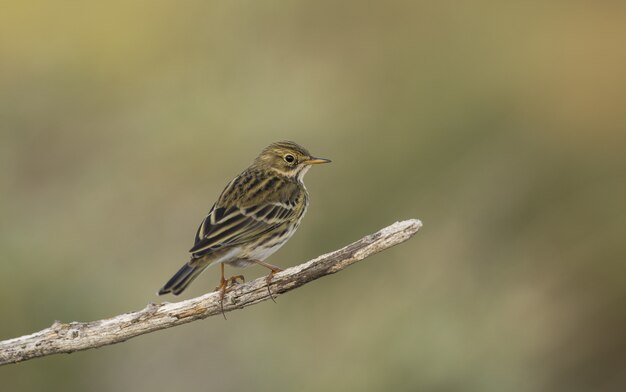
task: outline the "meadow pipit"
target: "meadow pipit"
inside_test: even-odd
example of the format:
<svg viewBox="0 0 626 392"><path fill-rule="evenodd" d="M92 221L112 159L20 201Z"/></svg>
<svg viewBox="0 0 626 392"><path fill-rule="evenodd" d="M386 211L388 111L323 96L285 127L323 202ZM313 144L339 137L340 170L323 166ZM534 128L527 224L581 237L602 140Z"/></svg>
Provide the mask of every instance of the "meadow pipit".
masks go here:
<svg viewBox="0 0 626 392"><path fill-rule="evenodd" d="M244 280L242 275L234 276L227 280L224 276L224 264L236 267L245 267L256 263L271 270L267 278L268 288L273 275L283 269L263 261L281 247L296 231L308 207L309 197L302 179L311 165L331 162L330 160L314 157L304 148L293 142L284 141L272 144L264 149L251 165L228 184L198 228L194 244L190 250L191 258L159 291L159 296L167 293L180 294L208 266L219 264L221 273L220 283L216 289L220 291L222 301L229 283L236 283L238 278Z"/></svg>

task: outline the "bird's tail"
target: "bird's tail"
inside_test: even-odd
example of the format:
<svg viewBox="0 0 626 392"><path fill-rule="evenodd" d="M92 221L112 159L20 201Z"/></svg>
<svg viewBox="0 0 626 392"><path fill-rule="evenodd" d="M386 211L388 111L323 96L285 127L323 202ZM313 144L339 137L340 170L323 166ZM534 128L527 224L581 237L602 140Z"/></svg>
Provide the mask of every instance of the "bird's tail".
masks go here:
<svg viewBox="0 0 626 392"><path fill-rule="evenodd" d="M178 295L185 290L190 283L208 266L206 265L198 265L190 266L188 262L182 266L182 268L158 291L158 295L166 294L171 292L175 295Z"/></svg>

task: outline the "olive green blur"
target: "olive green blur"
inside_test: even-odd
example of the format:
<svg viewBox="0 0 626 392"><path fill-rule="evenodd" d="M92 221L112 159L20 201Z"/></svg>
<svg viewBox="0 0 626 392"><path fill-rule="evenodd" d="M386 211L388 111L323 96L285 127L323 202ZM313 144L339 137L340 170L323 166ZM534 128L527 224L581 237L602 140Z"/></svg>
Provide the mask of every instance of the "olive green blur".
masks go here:
<svg viewBox="0 0 626 392"><path fill-rule="evenodd" d="M334 163L309 172L305 181L312 200L299 231L268 262L286 268L335 249L400 219L421 218L425 226L408 242L281 297L244 310L133 339L114 346L0 367L0 388L4 391L522 391L620 391L626 388L626 54L626 2L354 1L164 1L54 2L6 0L0 8L0 340L31 333L58 321L89 321L143 308L148 302L163 300L154 293L177 267L186 262L196 228L228 181L247 167L262 148L277 140L292 140ZM212 291L220 271L213 267L199 277L181 299ZM267 274L264 267L244 269L247 280Z"/></svg>

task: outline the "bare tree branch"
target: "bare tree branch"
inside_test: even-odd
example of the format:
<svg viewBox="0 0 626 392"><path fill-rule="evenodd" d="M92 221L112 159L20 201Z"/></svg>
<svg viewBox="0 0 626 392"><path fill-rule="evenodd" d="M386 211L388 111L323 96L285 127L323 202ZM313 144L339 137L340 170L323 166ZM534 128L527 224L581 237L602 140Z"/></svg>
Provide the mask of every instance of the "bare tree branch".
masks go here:
<svg viewBox="0 0 626 392"><path fill-rule="evenodd" d="M0 341L0 365L15 363L34 358L59 353L68 353L122 342L136 336L220 314L221 310L218 293L214 292L191 299L173 303L150 304L142 310L91 322L78 322L62 323L56 320L50 327L35 333L8 340ZM323 276L335 273L360 260L411 238L422 225L421 221L414 219L392 224L345 247L299 265L287 269L273 276L270 289L275 296L285 293ZM237 285L224 296L223 307L225 312L243 308L270 299L266 281L263 277L248 283Z"/></svg>

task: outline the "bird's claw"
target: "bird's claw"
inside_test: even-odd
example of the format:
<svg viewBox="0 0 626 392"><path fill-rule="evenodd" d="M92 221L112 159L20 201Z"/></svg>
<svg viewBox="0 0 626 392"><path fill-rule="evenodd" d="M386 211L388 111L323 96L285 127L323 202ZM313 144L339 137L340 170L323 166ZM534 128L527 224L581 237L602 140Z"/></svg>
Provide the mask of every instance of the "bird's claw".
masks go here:
<svg viewBox="0 0 626 392"><path fill-rule="evenodd" d="M276 303L275 299L270 289L270 285L275 274L282 271L283 270L279 268L275 268L268 274L266 278L266 282L268 293L273 302Z"/></svg>
<svg viewBox="0 0 626 392"><path fill-rule="evenodd" d="M223 300L226 293L232 286L245 282L245 279L243 275L235 275L228 279L221 279L219 285L213 290L220 293L219 299L221 311L224 318L226 318L223 306ZM241 282L238 281L241 280Z"/></svg>

